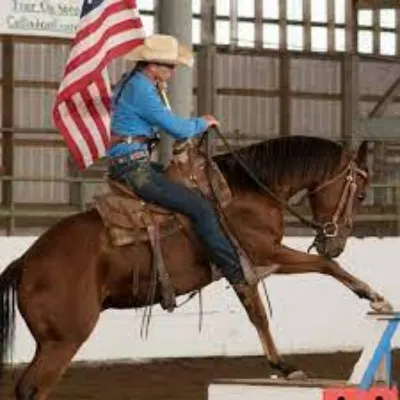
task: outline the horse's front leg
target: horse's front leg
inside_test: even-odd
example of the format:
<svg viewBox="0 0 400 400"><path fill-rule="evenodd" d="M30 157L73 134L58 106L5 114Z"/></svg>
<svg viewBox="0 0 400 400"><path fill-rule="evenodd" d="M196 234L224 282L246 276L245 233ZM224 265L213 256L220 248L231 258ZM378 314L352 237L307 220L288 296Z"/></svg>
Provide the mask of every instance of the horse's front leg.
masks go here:
<svg viewBox="0 0 400 400"><path fill-rule="evenodd" d="M391 312L393 309L389 302L381 295L364 282L347 272L335 261L322 256L304 253L281 245L276 250L270 257L272 261L280 265L275 273L280 274L318 273L328 275L334 278L343 284L355 293L358 297L370 300L370 304L372 309L378 312Z"/></svg>
<svg viewBox="0 0 400 400"><path fill-rule="evenodd" d="M271 367L280 371L289 379L298 379L305 378L305 374L301 371L297 370L293 367L288 366L278 352L276 345L271 334L267 317L264 306L261 300L257 287L258 286L242 285L235 285L233 286L236 293L247 313L250 320L256 329L258 334L265 354Z"/></svg>

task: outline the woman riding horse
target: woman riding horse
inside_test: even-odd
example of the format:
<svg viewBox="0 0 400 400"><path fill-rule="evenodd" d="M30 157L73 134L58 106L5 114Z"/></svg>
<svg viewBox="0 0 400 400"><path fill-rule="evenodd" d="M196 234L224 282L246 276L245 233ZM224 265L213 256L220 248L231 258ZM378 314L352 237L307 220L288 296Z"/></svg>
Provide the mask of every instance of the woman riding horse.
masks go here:
<svg viewBox="0 0 400 400"><path fill-rule="evenodd" d="M176 139L187 139L195 136L218 124L217 120L212 116L207 115L200 118L182 118L175 115L162 101L157 88L158 84L164 86L172 76L178 65L192 66L194 55L173 37L165 35L154 35L145 39L144 44L127 54L126 59L138 62L129 74L124 75L114 89L111 118L111 127L114 145L108 150L108 155L111 159L109 171L111 179L120 180L133 191L137 196L146 201L185 215L191 219L194 228L215 263L229 282L233 285L243 285L244 278L239 258L235 249L223 232L212 206L208 200L181 184L174 182L165 176L157 165L150 162L150 154L148 148L148 141L153 138L158 127Z"/></svg>

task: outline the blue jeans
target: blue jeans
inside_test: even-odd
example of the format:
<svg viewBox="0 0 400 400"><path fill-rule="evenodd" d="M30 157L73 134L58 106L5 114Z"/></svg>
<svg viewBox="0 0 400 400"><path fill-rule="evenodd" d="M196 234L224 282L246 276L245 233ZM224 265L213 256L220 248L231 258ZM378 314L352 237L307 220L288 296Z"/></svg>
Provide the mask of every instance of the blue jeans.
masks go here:
<svg viewBox="0 0 400 400"><path fill-rule="evenodd" d="M129 161L125 163L110 166L109 170L110 178L118 180L126 185L143 200L182 214L188 217L191 221L195 231L205 246L212 260L218 267L226 279L232 284L244 283L244 277L237 252L222 230L211 203L207 199L181 184L173 182L164 175L158 165L145 160Z"/></svg>

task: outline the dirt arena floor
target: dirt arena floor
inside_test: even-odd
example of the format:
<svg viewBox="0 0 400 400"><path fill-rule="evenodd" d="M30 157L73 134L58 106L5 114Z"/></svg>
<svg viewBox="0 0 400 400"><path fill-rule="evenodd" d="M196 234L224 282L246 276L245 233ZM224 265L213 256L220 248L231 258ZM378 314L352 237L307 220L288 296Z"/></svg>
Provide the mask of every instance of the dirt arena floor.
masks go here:
<svg viewBox="0 0 400 400"><path fill-rule="evenodd" d="M160 360L147 363L134 363L89 365L73 364L61 380L52 399L57 400L159 400L207 400L207 385L214 378L256 378L269 377L271 371L262 357L246 357L244 358L217 358ZM330 355L315 355L287 356L287 361L295 364L307 372L310 377L334 379L347 379L359 354L339 353ZM6 400L15 399L12 395L12 386L21 370L7 371L6 380L0 398ZM400 351L395 351L394 356L394 379L400 383Z"/></svg>

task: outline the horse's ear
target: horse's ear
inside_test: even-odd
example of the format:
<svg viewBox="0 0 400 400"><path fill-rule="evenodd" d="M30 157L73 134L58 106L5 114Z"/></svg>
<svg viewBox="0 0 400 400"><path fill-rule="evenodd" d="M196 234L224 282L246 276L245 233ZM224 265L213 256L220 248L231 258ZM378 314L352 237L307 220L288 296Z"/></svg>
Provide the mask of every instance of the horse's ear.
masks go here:
<svg viewBox="0 0 400 400"><path fill-rule="evenodd" d="M356 161L357 165L361 168L363 168L367 166L368 146L368 141L364 140L365 141L362 141L358 149L356 157Z"/></svg>

